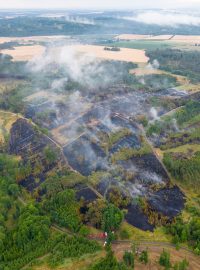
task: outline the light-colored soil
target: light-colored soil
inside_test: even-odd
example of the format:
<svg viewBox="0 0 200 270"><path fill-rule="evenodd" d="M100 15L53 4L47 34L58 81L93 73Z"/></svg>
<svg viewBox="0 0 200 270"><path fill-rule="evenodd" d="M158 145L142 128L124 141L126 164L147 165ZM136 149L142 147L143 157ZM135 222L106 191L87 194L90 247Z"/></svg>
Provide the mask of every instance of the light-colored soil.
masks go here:
<svg viewBox="0 0 200 270"><path fill-rule="evenodd" d="M146 38L149 40L169 40L173 38L173 36L171 35L157 35L159 36L154 36Z"/></svg>
<svg viewBox="0 0 200 270"><path fill-rule="evenodd" d="M143 68L138 68L130 70L130 72L128 73L133 74L137 76L151 75L154 74L161 74L165 73L163 71L158 69L150 68L147 66Z"/></svg>
<svg viewBox="0 0 200 270"><path fill-rule="evenodd" d="M200 36L184 35L174 35L176 36L170 35L156 35L158 36L143 35L125 34L121 34L123 35L116 36L115 39L122 40L131 40L129 41L138 40L155 40L170 41L168 40L184 43L200 43Z"/></svg>
<svg viewBox="0 0 200 270"><path fill-rule="evenodd" d="M104 50L104 46L86 45L76 45L72 46L69 47L71 47L76 51L79 53L85 53L89 54L94 57L108 60L112 60L129 62L140 63L147 63L149 59L146 55L144 50L133 49L121 48L121 50L119 51L108 51Z"/></svg>
<svg viewBox="0 0 200 270"><path fill-rule="evenodd" d="M2 44L6 42L18 42L24 44L26 44L30 42L46 42L50 41L55 40L66 38L69 38L69 36L31 36L29 37L0 37L0 44Z"/></svg>
<svg viewBox="0 0 200 270"><path fill-rule="evenodd" d="M73 45L67 47L76 53L80 54L84 53L96 58L110 60L130 62L139 63L147 63L149 59L146 55L144 50L133 49L123 48L122 47L120 51L108 51L104 50L104 46L86 45ZM35 57L41 56L45 51L45 47L40 45L30 45L28 46L18 46L13 48L15 49L5 49L0 51L0 53L11 55L13 57L13 61L28 61L34 58ZM58 47L51 50L55 56L59 53L61 48Z"/></svg>
<svg viewBox="0 0 200 270"><path fill-rule="evenodd" d="M33 45L29 46L24 46L14 47L14 49L9 49L1 50L0 52L4 54L7 54L13 57L13 61L28 61L34 58L34 57L42 55L45 51L45 47L40 45Z"/></svg>
<svg viewBox="0 0 200 270"><path fill-rule="evenodd" d="M115 39L124 40L136 40L147 39L147 38L152 36L148 35L144 35L130 34L122 34L117 36L116 35Z"/></svg>
<svg viewBox="0 0 200 270"><path fill-rule="evenodd" d="M197 256L187 251L182 249L180 250L179 251L172 247L166 247L162 245L155 245L149 244L151 245L144 244L140 244L139 246L139 250L141 251L147 248L149 253L150 260L148 264L144 265L136 261L134 270L148 270L146 269L155 270L159 270L164 268L160 267L158 262L160 254L162 253L163 249L163 248L171 253L171 263L173 264L177 262L181 261L186 258L189 263L189 269L192 270L196 270L200 269L200 264L199 266L200 258ZM119 260L122 260L123 256L125 250L131 250L131 245L127 243L121 243L123 244L119 244L113 245L113 249L115 253L115 254Z"/></svg>
<svg viewBox="0 0 200 270"><path fill-rule="evenodd" d="M187 42L200 42L200 36L194 36L188 35L190 36L186 35L175 35L172 40L176 41Z"/></svg>

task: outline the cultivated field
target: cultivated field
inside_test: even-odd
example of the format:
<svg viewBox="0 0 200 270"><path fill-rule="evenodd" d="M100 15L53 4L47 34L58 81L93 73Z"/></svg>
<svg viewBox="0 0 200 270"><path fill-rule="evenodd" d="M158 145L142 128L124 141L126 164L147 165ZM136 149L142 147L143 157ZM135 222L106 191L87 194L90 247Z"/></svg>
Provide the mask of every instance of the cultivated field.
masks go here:
<svg viewBox="0 0 200 270"><path fill-rule="evenodd" d="M126 40L137 40L146 39L152 36L148 35L144 35L130 34L122 34L117 36L116 35L115 39Z"/></svg>
<svg viewBox="0 0 200 270"><path fill-rule="evenodd" d="M144 50L133 49L123 48L119 51L106 51L103 46L87 45L74 45L68 47L78 53L84 53L101 59L112 60L129 62L140 63L147 63L149 59L146 55ZM38 56L42 55L45 51L45 46L36 44L25 46L26 45L17 46L12 49L6 49L0 50L0 53L7 54L13 57L13 61L28 61ZM11 41L15 41L22 42L21 44L27 44L26 42L34 41L35 42L40 41L44 41L45 37L38 37L38 39L34 37L34 38L13 39L11 38L0 38L0 43L8 42ZM57 49L54 50L55 55L61 50Z"/></svg>
<svg viewBox="0 0 200 270"><path fill-rule="evenodd" d="M32 36L28 37L0 37L0 44L2 44L8 42L18 42L22 44L26 44L30 42L47 42L61 39L68 38L70 37L68 36Z"/></svg>
<svg viewBox="0 0 200 270"><path fill-rule="evenodd" d="M90 54L95 57L108 60L112 60L129 62L140 63L147 63L149 59L146 55L144 50L132 49L123 48L119 51L106 51L103 46L87 45L75 45L71 47L76 51L81 53L85 53Z"/></svg>
<svg viewBox="0 0 200 270"><path fill-rule="evenodd" d="M133 74L137 76L151 75L154 74L161 74L166 73L161 70L154 68L150 65L145 65L141 64L137 67L139 68L137 68L130 70L130 74Z"/></svg>
<svg viewBox="0 0 200 270"><path fill-rule="evenodd" d="M22 46L14 47L14 49L9 49L1 50L0 52L4 54L8 54L8 55L12 56L14 62L15 61L28 61L37 56L38 56L42 55L45 51L45 47L40 45L33 45L29 46Z"/></svg>
<svg viewBox="0 0 200 270"><path fill-rule="evenodd" d="M168 40L180 42L187 42L185 43L191 42L193 43L200 42L200 36L181 35L153 35L155 36L149 35L141 35L127 34L123 34L115 37L115 39L122 40L158 40L166 41Z"/></svg>

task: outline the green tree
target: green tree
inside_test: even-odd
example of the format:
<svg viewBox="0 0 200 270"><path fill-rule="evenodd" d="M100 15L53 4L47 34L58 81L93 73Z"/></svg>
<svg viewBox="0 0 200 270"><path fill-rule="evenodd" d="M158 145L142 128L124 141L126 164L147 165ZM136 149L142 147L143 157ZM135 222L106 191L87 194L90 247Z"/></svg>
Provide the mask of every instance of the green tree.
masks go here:
<svg viewBox="0 0 200 270"><path fill-rule="evenodd" d="M132 252L126 251L125 252L123 256L123 260L125 264L129 267L131 267L132 270L134 267L134 256Z"/></svg>
<svg viewBox="0 0 200 270"><path fill-rule="evenodd" d="M45 158L48 164L51 164L55 162L57 158L57 152L56 154L55 150L51 149L50 147L46 147L44 150Z"/></svg>
<svg viewBox="0 0 200 270"><path fill-rule="evenodd" d="M103 231L107 232L111 232L116 230L119 229L120 226L123 220L123 214L121 210L115 206L111 204L107 204L109 205L104 209L103 213L103 217L102 226Z"/></svg>
<svg viewBox="0 0 200 270"><path fill-rule="evenodd" d="M99 229L102 225L103 215L103 210L104 210L106 206L106 202L105 201L101 199L100 199L95 200L95 201L88 204L88 210L84 218L86 222L87 222Z"/></svg>
<svg viewBox="0 0 200 270"><path fill-rule="evenodd" d="M63 227L67 227L71 230L75 232L78 232L81 226L80 206L78 202L76 201L75 194L74 190L69 189L60 192L50 199L47 199L44 203L44 209L51 214L51 216L52 220L58 224Z"/></svg>
<svg viewBox="0 0 200 270"><path fill-rule="evenodd" d="M17 197L18 196L20 192L19 187L17 184L10 184L8 188L8 190L9 194L15 197Z"/></svg>
<svg viewBox="0 0 200 270"><path fill-rule="evenodd" d="M166 270L170 269L171 267L170 257L170 253L166 251L163 249L163 251L160 256L159 260L159 264L164 267L165 267Z"/></svg>
<svg viewBox="0 0 200 270"><path fill-rule="evenodd" d="M143 250L139 258L139 260L145 264L147 264L149 260L148 251L147 250Z"/></svg>
<svg viewBox="0 0 200 270"><path fill-rule="evenodd" d="M189 262L185 259L183 261L179 262L176 263L173 267L174 270L187 270L189 266Z"/></svg>
<svg viewBox="0 0 200 270"><path fill-rule="evenodd" d="M102 259L94 265L89 268L88 270L128 270L127 266L123 263L119 263L115 257L111 249L110 248L107 252L107 253L106 257Z"/></svg>

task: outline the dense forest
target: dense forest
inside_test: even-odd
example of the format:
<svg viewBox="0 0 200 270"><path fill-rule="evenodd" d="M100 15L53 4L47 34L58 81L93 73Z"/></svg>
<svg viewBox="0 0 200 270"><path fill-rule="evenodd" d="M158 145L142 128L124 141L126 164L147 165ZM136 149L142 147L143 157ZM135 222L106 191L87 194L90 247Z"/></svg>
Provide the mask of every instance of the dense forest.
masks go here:
<svg viewBox="0 0 200 270"><path fill-rule="evenodd" d="M196 83L200 82L200 52L198 51L184 51L176 49L159 49L152 51L148 51L147 54L152 62L155 59L157 59L160 65L160 69L179 75L186 76L189 80L190 78L191 82Z"/></svg>
<svg viewBox="0 0 200 270"><path fill-rule="evenodd" d="M80 210L81 204L76 200L74 190L67 189L58 193L47 193L46 197L40 202L23 202L22 196L24 191L16 183L19 173L24 170L24 165L13 156L9 156L2 154L0 156L0 184L1 196L0 203L1 207L0 222L0 269L4 270L7 269L17 270L37 258L46 254L50 254L48 259L48 263L51 267L55 267L63 262L64 258L80 257L84 254L93 253L101 249L98 243L88 240L84 237L88 235L88 230L84 225ZM112 231L118 229L123 219L123 214L118 208L111 204L104 203L102 209L89 207L87 211L99 211L98 218L100 226L103 231L107 231L109 236L107 241L112 241L113 238ZM62 232L52 231L52 227L54 223L66 228L69 230L69 236L63 236ZM94 216L87 215L87 222L94 221ZM73 232L76 232L76 236L73 236Z"/></svg>

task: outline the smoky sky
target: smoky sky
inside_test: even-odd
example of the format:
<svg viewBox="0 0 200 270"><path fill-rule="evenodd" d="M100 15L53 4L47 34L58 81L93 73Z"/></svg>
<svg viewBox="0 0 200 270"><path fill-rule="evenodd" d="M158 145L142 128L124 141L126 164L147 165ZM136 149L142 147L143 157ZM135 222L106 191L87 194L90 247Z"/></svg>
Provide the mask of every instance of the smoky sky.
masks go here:
<svg viewBox="0 0 200 270"><path fill-rule="evenodd" d="M32 9L30 8L38 9L42 8L49 9L57 9L61 8L70 9L128 9L143 8L141 9L150 8L165 8L193 8L200 7L200 0L150 0L152 1L146 0L125 0L121 1L113 0L55 0L9 0L3 1L5 0L0 0L0 9L8 9L8 8L12 9L16 8L21 9Z"/></svg>

